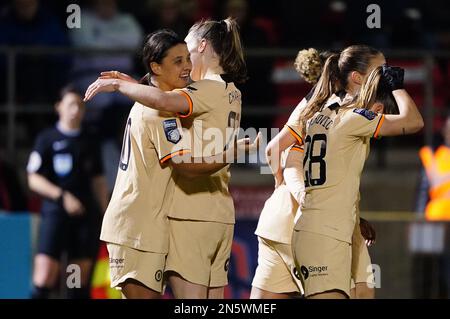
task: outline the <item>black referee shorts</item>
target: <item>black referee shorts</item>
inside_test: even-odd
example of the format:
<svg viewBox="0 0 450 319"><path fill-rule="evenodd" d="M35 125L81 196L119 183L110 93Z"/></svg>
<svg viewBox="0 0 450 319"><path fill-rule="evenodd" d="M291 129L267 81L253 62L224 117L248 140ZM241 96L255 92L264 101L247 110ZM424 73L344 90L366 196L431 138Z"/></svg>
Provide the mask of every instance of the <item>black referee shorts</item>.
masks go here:
<svg viewBox="0 0 450 319"><path fill-rule="evenodd" d="M51 211L43 211L41 215L41 221L39 235L38 253L45 254L59 260L63 252L67 252L68 258L70 260L74 259L95 258L99 247L100 221L99 217L89 215L89 213L85 212L86 215L75 217L71 217L64 211L53 210Z"/></svg>

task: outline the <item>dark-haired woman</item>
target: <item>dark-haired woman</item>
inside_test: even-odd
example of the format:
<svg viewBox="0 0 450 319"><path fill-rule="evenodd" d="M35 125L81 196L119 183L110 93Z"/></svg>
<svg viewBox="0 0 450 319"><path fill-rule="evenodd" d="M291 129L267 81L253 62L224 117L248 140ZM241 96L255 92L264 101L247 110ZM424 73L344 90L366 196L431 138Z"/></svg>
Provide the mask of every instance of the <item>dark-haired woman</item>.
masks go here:
<svg viewBox="0 0 450 319"><path fill-rule="evenodd" d="M124 298L160 298L163 288L163 276L169 241L168 230L166 193L173 192L174 183L171 178L172 171L170 166L164 165L168 155L185 151L182 145L181 127L178 119L172 113L155 111L136 102L129 114L124 135L121 156L114 190L103 220L101 239L107 243L110 261L111 286L121 289ZM186 86L189 82L191 63L185 42L170 30L161 30L150 34L146 39L143 50L143 61L148 73L143 82L147 85L158 87L163 91L168 91Z"/></svg>

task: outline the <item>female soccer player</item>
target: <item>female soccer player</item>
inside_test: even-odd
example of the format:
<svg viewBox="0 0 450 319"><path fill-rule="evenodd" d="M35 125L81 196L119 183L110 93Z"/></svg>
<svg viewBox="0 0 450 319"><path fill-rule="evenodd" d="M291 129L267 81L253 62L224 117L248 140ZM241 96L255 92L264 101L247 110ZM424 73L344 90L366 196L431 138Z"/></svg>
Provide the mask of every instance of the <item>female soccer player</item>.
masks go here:
<svg viewBox="0 0 450 319"><path fill-rule="evenodd" d="M374 280L372 273L372 263L367 246L370 246L375 241L376 235L375 231L369 222L359 217L359 205L356 205L357 211L356 220L359 220L355 228L352 239L352 285L351 294L352 298L375 298ZM325 62L328 57L339 52L335 51L325 51L319 52L311 47L310 49L299 51L295 61L295 67L298 73L309 83L315 85L319 79ZM314 89L304 98L308 101L312 96Z"/></svg>
<svg viewBox="0 0 450 319"><path fill-rule="evenodd" d="M268 199L260 216L256 233L259 243L258 264L252 284L251 298L289 298L302 292L299 274L295 267L291 251L291 240L294 222L302 212L297 208L304 194L303 171L303 148L299 145L295 145L286 151L282 185L276 188L272 196ZM372 264L358 225L357 230L355 226L353 253L354 269L359 271L352 275L352 279L358 283L356 292L352 288L353 296L358 297L366 297L373 296L373 288L369 288L367 284L367 267ZM333 53L327 51L319 53L316 49L300 50L295 61L295 67L298 73L309 83L315 85L319 79L325 59ZM371 244L374 239L374 231L370 224L363 220L361 224L364 231L367 235L366 243ZM309 100L314 90L312 90L304 99Z"/></svg>
<svg viewBox="0 0 450 319"><path fill-rule="evenodd" d="M136 102L131 110L126 124L119 167L112 197L104 217L101 235L101 240L106 241L110 259L111 286L121 288L124 298L160 298L163 287L163 275L169 240L168 235L167 206L168 200L166 193L171 195L174 186L171 177L172 171L170 166L164 165L169 154L186 152L182 142L181 127L178 118L171 113L154 111ZM191 69L191 63L185 42L169 30L155 31L147 37L143 49L143 61L148 73L146 80L148 85L160 88L163 92L187 86Z"/></svg>
<svg viewBox="0 0 450 319"><path fill-rule="evenodd" d="M344 70L341 66L342 53L330 56L326 62L320 79L310 100L300 114L300 129L305 142L304 175L306 195L301 207L302 213L296 224L292 241L295 263L300 272L306 298L345 298L350 296L350 288L352 261L352 236L355 228L356 206L358 202L360 177L369 149L370 137L411 134L423 128L423 120L413 100L403 88L403 69L386 66L377 67L370 73L361 89L357 99L341 106L328 97L349 85L348 78L341 75ZM397 105L399 115L392 115Z"/></svg>
<svg viewBox="0 0 450 319"><path fill-rule="evenodd" d="M108 201L108 192L101 164L101 158L93 138L80 126L86 109L81 93L71 86L67 86L62 90L60 98L55 107L59 118L55 127L46 130L38 135L27 165L28 181L29 187L44 198L42 205L38 250L34 260L33 287L32 297L37 299L48 298L51 290L55 287L60 276L60 259L64 251L68 254L68 264L75 264L79 266L81 277L81 287L68 288L67 293L67 298L89 298L89 291L91 274L98 247L99 226L101 221L100 209L105 209Z"/></svg>
<svg viewBox="0 0 450 319"><path fill-rule="evenodd" d="M159 298L163 288L163 276L169 243L169 234L167 214L174 190L171 166L166 165L171 156L189 151L184 147L179 120L173 113L157 111L136 103L131 110L126 127L119 168L113 195L104 219L101 239L108 242L112 283L116 287L120 287L126 298ZM190 81L191 61L185 42L170 30L161 30L148 35L143 50L143 61L149 73L140 81L165 91L185 87ZM187 175L202 172L207 173L219 165L203 163L197 165L194 171L188 170ZM117 75L130 82L137 83L133 79L124 74ZM185 166L177 167L183 173L191 167ZM221 168L226 164L219 164ZM203 167L203 172L199 167Z"/></svg>
<svg viewBox="0 0 450 319"><path fill-rule="evenodd" d="M118 91L147 106L161 111L176 112L183 120L183 124L197 140L192 153L196 157L213 156L227 148L234 139L235 132L239 127L241 108L241 94L234 83L242 83L246 78L246 69L237 24L232 18L220 21L202 21L194 25L190 30L186 40L192 63L191 77L195 82L184 89L166 92L157 88L144 86L120 79L100 78L88 88L85 98L90 100L96 93ZM235 220L233 202L228 190L228 184L230 176L228 164L210 177L199 177L192 180L180 175L175 176L176 187L169 211L170 237L169 252L166 267L170 284L177 298L223 298L224 287L227 283L227 274ZM167 157L174 167L191 164L184 163L174 154ZM216 144L207 143L203 130L207 133L215 129ZM107 78L113 74L106 73Z"/></svg>
<svg viewBox="0 0 450 319"><path fill-rule="evenodd" d="M339 93L341 99L340 103L350 100L358 93L365 78L372 70L386 62L384 56L380 51L364 45L354 45L344 49L340 55L339 67L341 76L346 79L346 86L340 91L334 93ZM266 150L266 155L273 172L275 179L275 185L278 186L283 181L282 172L279 164L281 153L295 143L302 145L303 143L300 130L300 114L306 104L307 100L305 97L298 105L292 113L288 121L281 131L268 144Z"/></svg>

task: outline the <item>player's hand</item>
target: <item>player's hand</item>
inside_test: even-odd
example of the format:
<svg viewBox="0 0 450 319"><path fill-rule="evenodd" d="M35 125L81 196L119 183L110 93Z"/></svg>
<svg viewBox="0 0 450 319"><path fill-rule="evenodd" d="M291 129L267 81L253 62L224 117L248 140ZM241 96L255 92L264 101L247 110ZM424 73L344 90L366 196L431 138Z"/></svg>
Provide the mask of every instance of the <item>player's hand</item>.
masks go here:
<svg viewBox="0 0 450 319"><path fill-rule="evenodd" d="M84 206L82 204L74 195L67 191L64 191L63 195L62 196L62 200L63 206L67 213L71 216L79 216L83 214L84 214L85 210Z"/></svg>
<svg viewBox="0 0 450 319"><path fill-rule="evenodd" d="M366 220L362 218L360 218L360 228L361 234L365 240L366 245L369 246L370 246L375 243L376 239L376 232L372 225Z"/></svg>
<svg viewBox="0 0 450 319"><path fill-rule="evenodd" d="M101 77L100 75L99 79L118 79L133 83L140 83L132 77L124 73L117 71L104 71L106 72L101 72Z"/></svg>
<svg viewBox="0 0 450 319"><path fill-rule="evenodd" d="M261 132L258 132L257 136L254 141L250 144L250 138L245 138L237 140L236 145L239 155L241 151L246 153L244 154L252 154L258 151L259 148L261 143L261 136L262 136Z"/></svg>
<svg viewBox="0 0 450 319"><path fill-rule="evenodd" d="M384 80L391 90L392 91L405 88L404 87L404 69L403 69L399 67L395 67L384 64L382 67L382 76Z"/></svg>
<svg viewBox="0 0 450 319"><path fill-rule="evenodd" d="M250 139L251 138L243 138L236 140L235 138L234 142L233 157L235 162L240 156L245 155L247 155L255 153L259 149L261 141L261 132L259 132L257 136L253 142L251 144Z"/></svg>
<svg viewBox="0 0 450 319"><path fill-rule="evenodd" d="M119 79L105 79L99 78L89 86L85 93L84 102L88 101L93 98L93 97L99 93L106 92L113 92L117 90L119 85Z"/></svg>

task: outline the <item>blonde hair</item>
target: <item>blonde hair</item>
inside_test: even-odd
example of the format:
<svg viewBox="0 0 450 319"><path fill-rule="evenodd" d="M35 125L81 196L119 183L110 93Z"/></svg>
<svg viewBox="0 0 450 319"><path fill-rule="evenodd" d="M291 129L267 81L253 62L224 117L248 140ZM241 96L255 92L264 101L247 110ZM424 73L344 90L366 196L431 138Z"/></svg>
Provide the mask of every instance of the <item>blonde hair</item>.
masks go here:
<svg viewBox="0 0 450 319"><path fill-rule="evenodd" d="M355 98L354 100L343 106L344 107L348 106L358 108L371 109L373 105L377 102L382 103L384 107L384 114L399 114L398 106L390 88L384 79L382 71L382 67L381 66L374 69L365 80L361 87L359 94Z"/></svg>
<svg viewBox="0 0 450 319"><path fill-rule="evenodd" d="M220 65L224 70L226 74L230 76L233 81L239 83L244 83L247 79L247 70L239 31L239 27L235 19L228 17L227 19L219 21L209 20L202 20L191 27L188 33L193 33L198 38L209 41L214 51L220 58Z"/></svg>
<svg viewBox="0 0 450 319"><path fill-rule="evenodd" d="M294 64L296 70L305 81L311 84L316 84L321 74L322 70L323 63L321 59L320 54L317 50L313 48L305 49L299 51L296 57Z"/></svg>
<svg viewBox="0 0 450 319"><path fill-rule="evenodd" d="M302 135L305 131L307 122L314 114L320 110L331 96L341 90L346 90L348 83L348 76L353 71L357 71L362 74L366 73L370 65L371 59L381 54L381 52L368 46L362 45L354 45L346 48L340 54L334 53L328 57L324 65L322 72L311 97L307 104L300 114L300 122L302 129Z"/></svg>

